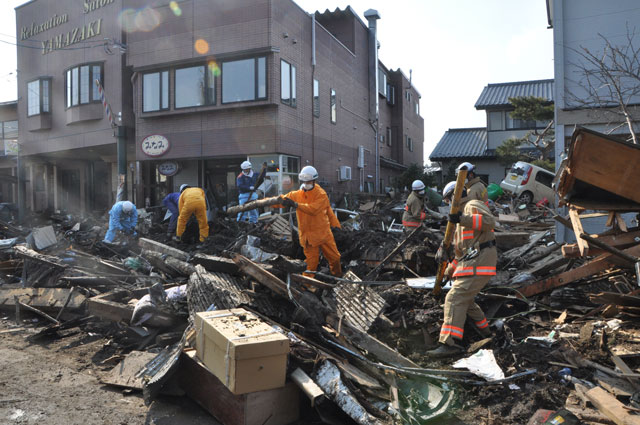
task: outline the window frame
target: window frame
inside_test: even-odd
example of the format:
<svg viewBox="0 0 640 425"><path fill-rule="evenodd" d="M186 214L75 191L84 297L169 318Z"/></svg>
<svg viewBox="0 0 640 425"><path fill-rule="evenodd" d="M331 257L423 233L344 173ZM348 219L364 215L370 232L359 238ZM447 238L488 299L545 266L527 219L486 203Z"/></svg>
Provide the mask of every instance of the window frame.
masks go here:
<svg viewBox="0 0 640 425"><path fill-rule="evenodd" d="M214 90L212 102L208 93L210 80L208 67L209 67L208 63L196 63L198 64L193 64L176 67L173 70L174 81L173 88L173 104L174 110L181 110L191 108L198 108L211 106L215 106L217 103L217 94L216 79L213 75L213 88ZM195 68L204 67L204 79L203 94L204 104L200 105L181 106L177 106L177 96L175 92L178 85L177 82L177 71L184 69ZM171 97L170 92L167 96ZM171 87L170 80L169 82L168 82Z"/></svg>
<svg viewBox="0 0 640 425"><path fill-rule="evenodd" d="M407 135L405 133L405 145L407 149L411 152L413 152L413 139Z"/></svg>
<svg viewBox="0 0 640 425"><path fill-rule="evenodd" d="M51 113L51 85L52 77L38 77L27 82L27 117L37 116L38 115ZM29 104L29 85L35 82L38 82L38 112L31 114L29 111L30 102ZM46 95L47 105L47 110L45 110L44 105L44 94L46 90ZM48 87L44 91L43 86L44 82L46 82Z"/></svg>
<svg viewBox="0 0 640 425"><path fill-rule="evenodd" d="M94 67L99 67L100 71L100 83L104 90L104 62L97 62L93 61L74 65L74 66L67 68L63 71L64 91L64 100L65 110L70 108L77 107L94 103L102 103L99 94L94 92L93 87L95 85L94 78ZM81 68L85 66L89 68L88 102L82 102L81 99L82 81L81 74ZM77 104L73 104L73 85L74 79L72 78L70 83L71 93L68 92L68 74L73 78L74 69L77 70ZM94 96L95 93L98 96Z"/></svg>
<svg viewBox="0 0 640 425"><path fill-rule="evenodd" d="M330 121L333 125L337 124L337 93L335 89L334 88L330 88Z"/></svg>
<svg viewBox="0 0 640 425"><path fill-rule="evenodd" d="M141 82L142 89L141 98L141 109L142 113L151 113L155 112L166 111L170 109L171 88L170 77L170 69L161 69L142 73ZM159 109L147 110L144 109L145 79L145 75L158 74L159 76L158 86L159 94ZM163 73L167 73L167 107L165 108L162 107L163 103Z"/></svg>
<svg viewBox="0 0 640 425"><path fill-rule="evenodd" d="M392 147L393 145L393 132L392 127L386 127L387 139L387 146Z"/></svg>
<svg viewBox="0 0 640 425"><path fill-rule="evenodd" d="M281 58L281 94L280 92L281 103L289 106L297 109L297 84L296 77L297 70L296 66L289 62ZM288 76L289 92L289 98L285 99L283 96L283 87L284 81L282 78L283 65L286 64L289 68Z"/></svg>
<svg viewBox="0 0 640 425"><path fill-rule="evenodd" d="M237 103L241 103L254 102L268 100L269 94L269 72L268 55L259 55L261 56L256 56L237 58L221 61L219 65L220 67L220 74L219 78L220 82L220 104L225 105ZM246 60L249 59L254 59L254 98L246 100L237 100L225 102L224 99L224 64L226 63ZM264 59L264 73L265 95L262 97L259 96L259 59Z"/></svg>

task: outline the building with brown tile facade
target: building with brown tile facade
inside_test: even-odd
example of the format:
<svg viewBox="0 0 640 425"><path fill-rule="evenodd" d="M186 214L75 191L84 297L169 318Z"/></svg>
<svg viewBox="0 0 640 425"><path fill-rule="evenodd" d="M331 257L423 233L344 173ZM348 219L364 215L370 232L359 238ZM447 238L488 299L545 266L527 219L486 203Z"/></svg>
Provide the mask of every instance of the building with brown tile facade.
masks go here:
<svg viewBox="0 0 640 425"><path fill-rule="evenodd" d="M75 206L80 210L102 210L113 202L117 185L116 139L93 80L102 82L116 124L125 128L130 196L138 204L158 204L164 195L185 183L206 187L220 205L236 199L235 182L242 161L249 159L257 169L266 161L271 194L297 187L297 172L308 163L318 168L321 183L329 192L384 191L410 163L423 164L423 120L419 112L420 95L401 71L388 70L377 58L376 11L367 11L368 25L350 9L308 13L290 0L185 0L181 1L117 0L34 0L16 9L17 19L19 83L20 151L32 169L43 171L52 192L33 208L51 207L57 209Z"/></svg>

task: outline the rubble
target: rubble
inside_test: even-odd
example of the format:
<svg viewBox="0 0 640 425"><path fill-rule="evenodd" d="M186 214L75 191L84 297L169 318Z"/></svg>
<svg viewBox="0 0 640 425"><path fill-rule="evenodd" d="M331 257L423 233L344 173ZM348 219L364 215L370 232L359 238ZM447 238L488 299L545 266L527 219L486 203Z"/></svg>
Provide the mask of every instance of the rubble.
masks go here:
<svg viewBox="0 0 640 425"><path fill-rule="evenodd" d="M493 337L485 339L469 330L464 354L435 362L424 355L437 342L442 316L442 299L433 293L438 265L434 257L446 224L442 216L432 216L420 227L407 234L392 231L397 200L365 199L359 205L352 200L340 217L352 224L334 234L347 273L341 277L330 276L324 262L313 278L301 275L305 268L291 215L265 214L255 226L221 216L215 220L211 237L202 245L167 240L165 226L150 219L142 238L107 246L90 222L74 228L78 220L52 218L46 244L25 245L28 228L0 222L0 238L16 238L0 251L0 305L7 314L15 314L16 327L0 330L0 334L27 335L30 340L62 340L81 331L104 339L102 358L103 383L142 392L147 405L174 383L224 424L307 423L416 424L454 414L460 423L523 424L554 412L570 412L586 423L637 423L640 398L640 292L636 270L640 254L640 228L624 222L619 214L626 188L617 188L614 196L588 200L572 191L582 186L575 171L584 162L571 154L561 174L560 195L569 212L530 205L522 208L504 195L491 206L500 223L496 231L499 253L498 274L476 298L490 320ZM197 313L226 311L239 308L290 343L285 386L235 395L200 362L199 329L193 325ZM615 200L601 214L608 216L608 229L594 235L579 226L586 203L603 205L602 198ZM575 232L576 242L559 245L555 239L556 221ZM603 136L579 130L572 143ZM600 196L610 189L590 179L590 184ZM460 359L486 380L458 368ZM229 361L229 353L216 353L217 362ZM299 401L303 409L287 409ZM251 260L244 253L261 252Z"/></svg>

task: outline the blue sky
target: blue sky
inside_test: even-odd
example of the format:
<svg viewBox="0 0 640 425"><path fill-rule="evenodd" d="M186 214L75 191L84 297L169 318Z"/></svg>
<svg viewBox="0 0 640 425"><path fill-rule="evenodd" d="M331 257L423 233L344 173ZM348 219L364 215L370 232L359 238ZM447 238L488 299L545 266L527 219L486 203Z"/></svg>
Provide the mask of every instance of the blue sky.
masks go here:
<svg viewBox="0 0 640 425"><path fill-rule="evenodd" d="M350 6L363 18L364 11L370 8L377 9L381 17L379 22L380 58L390 69L402 68L407 76L412 69L413 83L421 94L421 112L425 120L425 160L448 128L478 127L486 125L484 112L475 110L474 105L484 86L491 83L553 78L553 55L552 30L547 29L545 0L339 0L295 0L307 12ZM15 46L6 43L15 43L15 7L25 0L1 0L0 8L0 101L16 99Z"/></svg>

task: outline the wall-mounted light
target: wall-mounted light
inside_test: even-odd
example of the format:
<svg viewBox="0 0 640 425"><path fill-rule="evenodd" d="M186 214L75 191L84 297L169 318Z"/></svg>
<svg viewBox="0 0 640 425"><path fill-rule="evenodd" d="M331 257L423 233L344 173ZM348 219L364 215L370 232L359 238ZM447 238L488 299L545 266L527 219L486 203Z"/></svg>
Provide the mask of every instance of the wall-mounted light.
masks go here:
<svg viewBox="0 0 640 425"><path fill-rule="evenodd" d="M284 34L283 32L283 38L285 38L285 39L289 37L289 35L286 31Z"/></svg>

